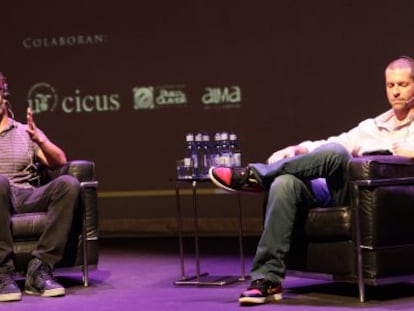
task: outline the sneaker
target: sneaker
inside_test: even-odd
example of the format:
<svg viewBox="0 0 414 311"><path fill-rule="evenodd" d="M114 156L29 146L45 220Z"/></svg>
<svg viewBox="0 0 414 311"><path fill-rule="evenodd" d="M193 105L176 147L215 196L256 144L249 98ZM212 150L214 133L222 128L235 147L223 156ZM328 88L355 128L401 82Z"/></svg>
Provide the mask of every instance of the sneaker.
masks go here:
<svg viewBox="0 0 414 311"><path fill-rule="evenodd" d="M65 295L65 288L57 282L54 278L52 274L52 266L44 262L37 258L33 258L29 263L25 284L25 291L27 294L38 295L45 297L50 297L61 296Z"/></svg>
<svg viewBox="0 0 414 311"><path fill-rule="evenodd" d="M3 273L5 274L0 274L0 302L13 301L17 301L21 300L21 296L22 296L21 292L15 281L10 273Z"/></svg>
<svg viewBox="0 0 414 311"><path fill-rule="evenodd" d="M250 168L247 167L243 168L216 167L211 167L209 170L209 176L213 183L219 187L224 189L228 191L239 192L245 192L256 193L264 191L263 187L260 183L254 176Z"/></svg>
<svg viewBox="0 0 414 311"><path fill-rule="evenodd" d="M246 291L242 293L239 299L239 303L242 305L261 304L269 302L273 302L278 301L282 299L282 287L280 283L275 282L265 279L253 280L250 285Z"/></svg>

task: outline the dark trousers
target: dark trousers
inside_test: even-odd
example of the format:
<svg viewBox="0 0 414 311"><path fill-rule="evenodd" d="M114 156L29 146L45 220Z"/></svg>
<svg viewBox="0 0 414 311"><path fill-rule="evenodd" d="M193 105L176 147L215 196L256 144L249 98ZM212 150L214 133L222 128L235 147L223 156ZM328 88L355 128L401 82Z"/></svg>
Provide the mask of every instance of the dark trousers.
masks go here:
<svg viewBox="0 0 414 311"><path fill-rule="evenodd" d="M269 165L257 163L249 165L256 177L268 190L268 194L264 227L251 268L250 273L252 280L263 278L278 282L284 278L286 269L284 258L290 247L290 241L297 210L311 208L324 202L323 205L336 206L349 204L349 177L347 167L351 156L343 146L335 143L328 143L309 153L291 158L285 159Z"/></svg>
<svg viewBox="0 0 414 311"><path fill-rule="evenodd" d="M44 230L39 240L37 247L32 253L33 256L54 266L62 258L70 229L72 224L74 210L79 200L80 186L79 182L75 177L68 175L63 175L42 186L33 188L23 188L11 187L7 178L0 174L0 273L9 272L14 272L13 253L13 238L11 230L10 216L14 213L43 212L47 212L47 222Z"/></svg>

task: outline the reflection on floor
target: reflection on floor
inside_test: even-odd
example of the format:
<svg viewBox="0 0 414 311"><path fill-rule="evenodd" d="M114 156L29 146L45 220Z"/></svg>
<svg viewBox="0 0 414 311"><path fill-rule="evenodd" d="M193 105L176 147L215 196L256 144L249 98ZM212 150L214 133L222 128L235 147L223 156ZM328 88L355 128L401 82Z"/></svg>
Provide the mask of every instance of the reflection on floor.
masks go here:
<svg viewBox="0 0 414 311"><path fill-rule="evenodd" d="M90 272L90 286L86 288L82 287L80 271L58 271L58 280L67 287L67 296L59 298L47 298L23 295L22 302L0 303L0 309L5 305L8 311L19 310L41 311L48 310L72 311L91 310L143 310L210 311L233 310L241 308L237 302L238 295L248 286L248 280L235 282L224 286L199 286L183 285L177 286L173 283L180 279L180 267L177 238L158 238L102 239L100 243L101 256L98 268ZM284 283L284 300L276 304L268 304L256 307L262 311L273 310L350 310L358 307L379 310L402 309L406 310L414 309L414 283L391 285L367 289L368 302L364 304L358 303L358 294L356 285L346 284L292 277L287 277ZM201 272L207 272L213 276L239 276L241 272L237 238L223 238L216 237L200 239ZM195 274L192 239L185 239L186 260L185 267L188 275ZM255 248L256 238L247 238L245 242L246 266L247 272ZM19 279L18 284L23 287L24 279Z"/></svg>

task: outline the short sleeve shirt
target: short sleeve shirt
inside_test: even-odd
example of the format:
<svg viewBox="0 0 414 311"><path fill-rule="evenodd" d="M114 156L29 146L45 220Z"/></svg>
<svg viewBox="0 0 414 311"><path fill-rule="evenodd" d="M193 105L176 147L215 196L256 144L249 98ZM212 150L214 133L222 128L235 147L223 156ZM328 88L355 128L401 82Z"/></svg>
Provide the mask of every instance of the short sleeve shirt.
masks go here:
<svg viewBox="0 0 414 311"><path fill-rule="evenodd" d="M12 186L23 187L31 187L29 181L36 175L36 168L34 164L35 153L36 153L38 147L31 139L26 131L27 126L17 121L12 120L11 125L0 133L0 174L7 177Z"/></svg>

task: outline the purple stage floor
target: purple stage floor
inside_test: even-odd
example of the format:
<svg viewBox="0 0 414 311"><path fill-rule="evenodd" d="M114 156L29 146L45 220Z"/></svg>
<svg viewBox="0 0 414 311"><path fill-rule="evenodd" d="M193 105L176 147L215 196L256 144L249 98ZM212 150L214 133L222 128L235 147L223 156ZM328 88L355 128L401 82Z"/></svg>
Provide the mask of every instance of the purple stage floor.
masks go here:
<svg viewBox="0 0 414 311"><path fill-rule="evenodd" d="M248 286L248 281L242 281L218 287L173 286L180 276L177 239L171 238L143 239L109 239L101 240L101 252L100 263L97 269L90 272L90 287L82 288L80 272L57 271L58 279L67 287L67 296L58 298L46 298L24 295L21 302L0 303L0 310L61 311L102 311L109 310L126 311L130 310L213 311L244 309L267 310L350 310L356 308L378 310L414 310L414 283L399 284L367 289L368 302L364 304L359 303L356 285L336 283L287 276L285 283L285 299L278 303L249 307L240 307L237 302L238 295ZM240 275L240 260L237 247L237 238L209 238L200 240L202 272L208 272L213 275ZM247 272L253 254L255 241L251 240L245 248ZM195 271L191 252L187 252L186 268L190 274ZM18 279L19 286L23 286L23 279Z"/></svg>

